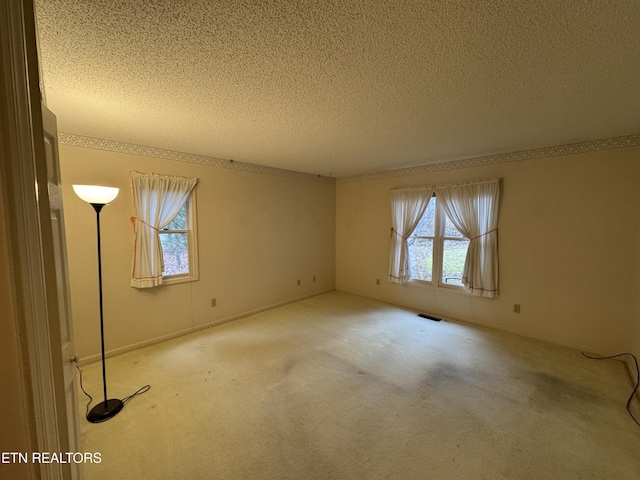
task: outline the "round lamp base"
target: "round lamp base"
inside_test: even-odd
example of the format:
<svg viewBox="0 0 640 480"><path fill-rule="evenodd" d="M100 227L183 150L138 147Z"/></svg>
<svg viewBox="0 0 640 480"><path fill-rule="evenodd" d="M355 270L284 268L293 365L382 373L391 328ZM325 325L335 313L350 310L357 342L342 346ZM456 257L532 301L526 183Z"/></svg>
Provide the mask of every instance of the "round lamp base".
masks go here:
<svg viewBox="0 0 640 480"><path fill-rule="evenodd" d="M103 422L111 418L121 411L124 405L121 399L109 399L94 406L87 415L87 420L92 423L98 423Z"/></svg>

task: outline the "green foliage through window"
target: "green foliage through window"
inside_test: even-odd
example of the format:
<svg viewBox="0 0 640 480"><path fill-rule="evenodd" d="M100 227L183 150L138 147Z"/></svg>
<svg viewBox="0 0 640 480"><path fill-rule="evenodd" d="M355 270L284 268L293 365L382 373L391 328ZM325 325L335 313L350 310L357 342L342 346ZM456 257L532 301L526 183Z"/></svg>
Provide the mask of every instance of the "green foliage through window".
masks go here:
<svg viewBox="0 0 640 480"><path fill-rule="evenodd" d="M166 276L189 274L190 270L189 261L189 252L187 224L187 205L185 204L170 224L160 231L160 239L163 251L164 269L163 275Z"/></svg>
<svg viewBox="0 0 640 480"><path fill-rule="evenodd" d="M424 214L408 242L409 248L409 259L412 279L428 282L433 282L434 278L439 279L438 283L442 285L462 287L462 277L469 241L455 227L444 211L442 207L438 205L435 195L430 201ZM435 259L439 259L438 263L434 263Z"/></svg>

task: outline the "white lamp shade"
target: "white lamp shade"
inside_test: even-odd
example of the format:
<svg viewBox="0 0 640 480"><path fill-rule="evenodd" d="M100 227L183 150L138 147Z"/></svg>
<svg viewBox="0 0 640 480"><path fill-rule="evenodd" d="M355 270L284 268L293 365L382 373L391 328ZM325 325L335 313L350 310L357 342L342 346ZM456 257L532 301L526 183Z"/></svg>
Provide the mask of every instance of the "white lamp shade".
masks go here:
<svg viewBox="0 0 640 480"><path fill-rule="evenodd" d="M119 188L93 185L73 185L73 188L76 194L84 201L93 204L107 204L113 201L117 196L119 192Z"/></svg>

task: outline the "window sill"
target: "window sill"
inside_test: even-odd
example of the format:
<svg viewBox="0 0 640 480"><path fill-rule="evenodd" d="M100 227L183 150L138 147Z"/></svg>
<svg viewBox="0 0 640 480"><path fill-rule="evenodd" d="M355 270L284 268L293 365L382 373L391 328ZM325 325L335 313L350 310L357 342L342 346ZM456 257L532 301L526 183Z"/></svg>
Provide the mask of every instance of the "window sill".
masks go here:
<svg viewBox="0 0 640 480"><path fill-rule="evenodd" d="M199 279L198 275L175 275L173 276L163 277L162 285L170 285L182 283L186 283L196 281Z"/></svg>
<svg viewBox="0 0 640 480"><path fill-rule="evenodd" d="M449 293L459 294L467 296L471 295L463 287L455 286L436 285L432 282L430 282L419 280L411 280L405 284L407 285L422 288L427 288L434 289L437 291L445 291Z"/></svg>

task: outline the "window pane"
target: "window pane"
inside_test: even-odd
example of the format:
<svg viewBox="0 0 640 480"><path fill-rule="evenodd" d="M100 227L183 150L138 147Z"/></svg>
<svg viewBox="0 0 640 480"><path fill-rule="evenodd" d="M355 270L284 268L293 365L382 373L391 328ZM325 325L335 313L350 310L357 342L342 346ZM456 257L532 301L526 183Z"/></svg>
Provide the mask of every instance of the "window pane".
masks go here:
<svg viewBox="0 0 640 480"><path fill-rule="evenodd" d="M447 285L463 286L462 281L462 275L469 242L468 240L444 240L443 253L442 284Z"/></svg>
<svg viewBox="0 0 640 480"><path fill-rule="evenodd" d="M426 236L433 237L435 230L435 212L436 198L432 197L422 218L413 234L413 235L418 236Z"/></svg>
<svg viewBox="0 0 640 480"><path fill-rule="evenodd" d="M432 281L433 244L433 239L412 239L409 243L409 260L411 271L411 278L414 279L428 281Z"/></svg>
<svg viewBox="0 0 640 480"><path fill-rule="evenodd" d="M186 202L185 204L174 218L163 230L186 230Z"/></svg>
<svg viewBox="0 0 640 480"><path fill-rule="evenodd" d="M183 274L189 274L189 259L187 239L187 233L161 233L160 238L162 246L165 269L163 273L164 276Z"/></svg>
<svg viewBox="0 0 640 480"><path fill-rule="evenodd" d="M463 237L463 236L457 229L451 221L449 217L445 214L445 231L444 236L447 237Z"/></svg>

